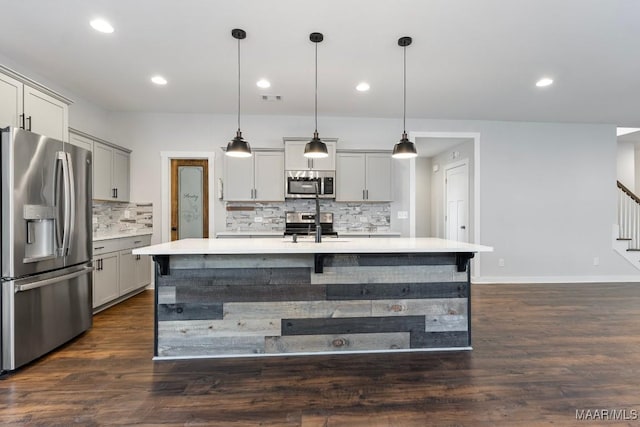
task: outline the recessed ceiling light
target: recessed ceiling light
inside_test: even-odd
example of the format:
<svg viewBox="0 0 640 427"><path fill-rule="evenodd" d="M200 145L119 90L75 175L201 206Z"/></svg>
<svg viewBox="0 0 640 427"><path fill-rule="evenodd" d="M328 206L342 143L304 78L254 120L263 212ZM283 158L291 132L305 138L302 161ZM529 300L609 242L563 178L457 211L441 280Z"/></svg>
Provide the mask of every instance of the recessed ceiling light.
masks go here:
<svg viewBox="0 0 640 427"><path fill-rule="evenodd" d="M97 31L104 33L113 33L114 29L112 25L107 21L103 19L99 18L98 18L91 21L90 22L91 27L95 29Z"/></svg>
<svg viewBox="0 0 640 427"><path fill-rule="evenodd" d="M370 85L369 84L365 82L361 82L356 86L356 90L360 91L361 92L365 92L369 90L370 89Z"/></svg>
<svg viewBox="0 0 640 427"><path fill-rule="evenodd" d="M265 89L271 87L271 83L269 81L265 79L261 79L255 84L260 88L261 88Z"/></svg>
<svg viewBox="0 0 640 427"><path fill-rule="evenodd" d="M536 86L539 87L546 87L551 85L552 83L553 85L553 80L550 78L542 78L536 82Z"/></svg>
<svg viewBox="0 0 640 427"><path fill-rule="evenodd" d="M630 133L634 133L640 131L640 128L634 128L622 127L618 127L617 130L617 136L622 136Z"/></svg>
<svg viewBox="0 0 640 427"><path fill-rule="evenodd" d="M158 75L151 77L151 80L154 84L159 85L165 85L167 84L167 80L163 77Z"/></svg>

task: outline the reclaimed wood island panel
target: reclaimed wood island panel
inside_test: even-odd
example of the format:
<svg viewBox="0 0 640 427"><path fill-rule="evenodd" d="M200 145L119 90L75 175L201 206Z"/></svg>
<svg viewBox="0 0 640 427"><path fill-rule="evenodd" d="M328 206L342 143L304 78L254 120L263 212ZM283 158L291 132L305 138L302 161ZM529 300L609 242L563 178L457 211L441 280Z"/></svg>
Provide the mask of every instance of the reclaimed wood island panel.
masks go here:
<svg viewBox="0 0 640 427"><path fill-rule="evenodd" d="M321 243L306 241L295 243L282 239L236 240L188 239L137 249L134 254L153 255L155 263L155 358L233 357L346 353L444 350L471 350L470 297L470 260L476 252L491 251L489 247L437 239L393 239L327 239Z"/></svg>

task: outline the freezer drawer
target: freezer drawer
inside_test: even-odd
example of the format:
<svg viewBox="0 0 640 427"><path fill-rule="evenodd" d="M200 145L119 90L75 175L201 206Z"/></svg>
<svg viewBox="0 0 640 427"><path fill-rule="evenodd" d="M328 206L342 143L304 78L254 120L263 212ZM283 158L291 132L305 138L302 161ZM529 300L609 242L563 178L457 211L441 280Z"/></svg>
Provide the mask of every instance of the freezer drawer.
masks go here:
<svg viewBox="0 0 640 427"><path fill-rule="evenodd" d="M51 273L2 283L2 370L13 370L45 354L90 328L92 324L92 267L87 265L61 270L57 275Z"/></svg>

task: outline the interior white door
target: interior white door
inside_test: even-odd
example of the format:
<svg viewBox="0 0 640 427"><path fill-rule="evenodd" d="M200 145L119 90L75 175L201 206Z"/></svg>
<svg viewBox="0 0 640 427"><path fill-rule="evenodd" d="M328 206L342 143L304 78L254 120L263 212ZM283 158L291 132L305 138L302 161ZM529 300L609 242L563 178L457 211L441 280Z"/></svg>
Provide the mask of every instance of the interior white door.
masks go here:
<svg viewBox="0 0 640 427"><path fill-rule="evenodd" d="M445 180L445 198L446 214L445 218L446 238L452 240L464 242L468 242L468 233L469 205L468 201L469 187L468 164L464 163L450 168L446 169Z"/></svg>

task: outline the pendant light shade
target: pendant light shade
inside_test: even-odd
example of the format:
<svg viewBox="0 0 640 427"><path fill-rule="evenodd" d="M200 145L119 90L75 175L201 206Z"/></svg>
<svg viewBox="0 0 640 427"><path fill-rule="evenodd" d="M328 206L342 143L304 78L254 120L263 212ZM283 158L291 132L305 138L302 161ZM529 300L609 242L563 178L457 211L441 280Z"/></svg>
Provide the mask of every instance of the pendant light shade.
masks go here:
<svg viewBox="0 0 640 427"><path fill-rule="evenodd" d="M401 140L396 144L395 144L392 155L393 158L404 159L417 157L417 151L414 143L408 139L406 131L406 47L412 43L412 37L401 37L398 41L399 46L403 47L403 55L404 59L403 70L403 132Z"/></svg>
<svg viewBox="0 0 640 427"><path fill-rule="evenodd" d="M312 140L305 145L304 156L308 158L324 158L328 157L328 152L326 144L320 140L317 128L317 77L318 73L317 68L317 51L318 43L323 42L323 34L315 32L310 34L310 39L315 45L315 129Z"/></svg>
<svg viewBox="0 0 640 427"><path fill-rule="evenodd" d="M252 155L249 143L243 139L241 130L240 129L240 40L246 38L246 32L241 29L234 29L230 32L234 38L238 40L238 127L236 135L227 145L226 154L227 156L236 157L249 157Z"/></svg>

